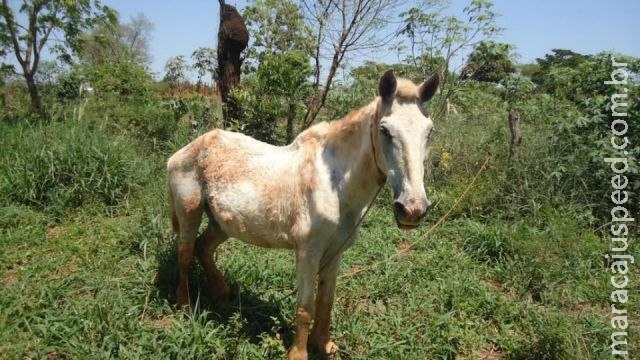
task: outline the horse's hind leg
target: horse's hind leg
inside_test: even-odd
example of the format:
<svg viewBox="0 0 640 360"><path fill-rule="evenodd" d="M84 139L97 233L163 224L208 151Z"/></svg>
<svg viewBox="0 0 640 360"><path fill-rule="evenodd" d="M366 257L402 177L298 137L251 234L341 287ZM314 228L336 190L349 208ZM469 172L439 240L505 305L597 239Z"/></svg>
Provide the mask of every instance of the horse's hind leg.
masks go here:
<svg viewBox="0 0 640 360"><path fill-rule="evenodd" d="M194 247L199 226L201 221L202 211L199 211L199 214L192 214L188 217L182 217L180 224L180 237L178 245L178 256L179 282L176 295L177 301L180 305L189 305L188 275L188 271L194 252Z"/></svg>
<svg viewBox="0 0 640 360"><path fill-rule="evenodd" d="M228 237L211 218L209 225L203 233L196 239L196 255L206 274L206 295L212 300L220 299L224 301L228 301L230 296L230 290L225 281L220 271L217 267L213 259L213 254L216 248L222 243L228 239Z"/></svg>

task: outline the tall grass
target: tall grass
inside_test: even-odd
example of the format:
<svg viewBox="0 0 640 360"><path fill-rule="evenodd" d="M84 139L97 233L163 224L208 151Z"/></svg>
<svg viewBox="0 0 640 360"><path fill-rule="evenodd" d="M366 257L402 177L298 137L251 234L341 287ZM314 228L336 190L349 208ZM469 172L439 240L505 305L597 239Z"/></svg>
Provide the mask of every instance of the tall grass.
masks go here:
<svg viewBox="0 0 640 360"><path fill-rule="evenodd" d="M58 122L49 124L23 125L12 126L0 122L0 130L3 139L0 148L0 196L8 201L29 206L59 216L63 215L81 206L89 208L99 206L104 213L111 214L122 208L126 207L134 192L145 183L149 175L149 166L132 145L129 139L108 134L101 128L91 124L71 122Z"/></svg>

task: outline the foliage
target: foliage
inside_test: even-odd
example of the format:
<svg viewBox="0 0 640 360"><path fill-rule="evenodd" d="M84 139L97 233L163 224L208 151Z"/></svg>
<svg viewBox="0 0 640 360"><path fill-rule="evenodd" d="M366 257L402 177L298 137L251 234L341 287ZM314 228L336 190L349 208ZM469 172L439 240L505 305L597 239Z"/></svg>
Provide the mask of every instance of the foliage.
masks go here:
<svg viewBox="0 0 640 360"><path fill-rule="evenodd" d="M274 0L254 0L242 11L252 42L247 52L247 61L245 65L245 71L254 71L262 62L265 54L284 53L294 50L309 59L311 55L313 40L310 26L305 22L299 5L291 0L282 1Z"/></svg>
<svg viewBox="0 0 640 360"><path fill-rule="evenodd" d="M604 217L608 216L608 205L601 200L609 196L607 188L602 186L602 179L609 178L610 168L602 159L610 157L633 157L640 152L640 131L631 125L627 134L630 146L623 150L629 154L623 154L622 150L616 151L611 145L611 124L614 119L610 106L612 93L624 94L623 86L632 94L640 90L640 84L631 77L628 85L605 85L604 81L610 79L613 69L611 56L615 56L617 62L628 62L628 72L637 73L640 66L640 59L607 53L602 53L592 56L579 56L578 65L573 62L578 55L571 55L570 62L557 64L540 71L547 74L544 83L546 88L554 97L567 99L580 109L580 115L574 118L556 117L554 135L551 140L554 150L554 158L558 163L553 175L568 183L566 189L572 189L571 193L584 197L580 200L589 203L597 214ZM626 98L628 119L636 118L640 112L640 104L635 97ZM628 174L630 179L640 179L640 167L634 162L630 162ZM640 189L640 181L632 180L629 189L629 196L633 199ZM638 203L632 201L632 210L638 211Z"/></svg>
<svg viewBox="0 0 640 360"><path fill-rule="evenodd" d="M16 11L7 1L3 0L0 10L2 16L0 20L0 31L3 35L0 39L0 48L5 50L9 47L19 63L30 94L33 110L38 113L42 112L42 105L37 85L35 79L40 61L41 53L48 44L49 38L52 33L61 32L63 40L52 47L52 51L59 54L65 61L70 62L72 54L79 54L82 48L80 39L82 31L91 27L98 23L114 23L116 19L115 12L108 7L100 5L98 0L84 0L65 2L48 0L44 1L26 1L17 10L24 15L16 16ZM28 23L22 23L25 19Z"/></svg>
<svg viewBox="0 0 640 360"><path fill-rule="evenodd" d="M462 70L460 78L469 78L474 80L497 83L501 81L511 74L515 72L516 68L512 61L512 46L508 44L491 41L482 41L475 45L474 49L470 55L465 66Z"/></svg>
<svg viewBox="0 0 640 360"><path fill-rule="evenodd" d="M259 107L272 108L271 116L273 124L267 127L275 131L277 119L286 118L286 128L284 142L289 143L295 135L295 125L298 113L302 101L308 98L311 93L311 85L307 79L313 74L310 62L313 44L312 30L309 24L305 22L300 5L291 1L257 0L243 10L252 42L247 53L248 60L245 64L245 72L251 73L255 72L257 82L251 83L250 91L255 91L265 94L265 99L261 99ZM237 120L245 122L252 122L256 120L247 118ZM277 138L271 135L271 143Z"/></svg>
<svg viewBox="0 0 640 360"><path fill-rule="evenodd" d="M532 74L532 80L541 86L548 82L546 79L550 70L554 68L567 68L572 69L576 68L585 61L589 59L590 55L585 55L566 49L552 49L551 53L546 54L544 58L535 59L539 69Z"/></svg>
<svg viewBox="0 0 640 360"><path fill-rule="evenodd" d="M234 109L228 113L234 124L233 130L271 144L279 144L282 138L277 134L277 120L283 114L281 105L271 101L261 93L242 89L234 89L230 94L228 102L229 109Z"/></svg>
<svg viewBox="0 0 640 360"><path fill-rule="evenodd" d="M158 97L149 89L154 80L142 64L130 61L123 58L113 58L108 61L91 66L80 66L77 71L75 77L91 84L97 96L108 97L114 97L120 100L128 100L139 103L148 103Z"/></svg>
<svg viewBox="0 0 640 360"><path fill-rule="evenodd" d="M179 56L172 57L166 62L165 67L165 74L162 81L168 82L173 88L179 88L182 84L186 83L188 78L187 74L190 68L185 59L184 55L177 55Z"/></svg>
<svg viewBox="0 0 640 360"><path fill-rule="evenodd" d="M257 83L257 87L251 90L262 94L266 94L265 99L286 108L286 127L285 142L288 143L292 141L294 136L294 128L301 102L311 94L311 83L307 80L312 72L308 56L296 51L291 51L283 53L267 53L263 54L261 63L256 72Z"/></svg>
<svg viewBox="0 0 640 360"><path fill-rule="evenodd" d="M452 58L463 54L482 40L490 39L500 34L504 30L496 25L496 19L498 15L493 9L493 2L486 0L471 0L463 10L463 18L446 15L446 11L450 3L433 0L427 0L401 13L403 27L401 33L409 40L410 50L401 46L398 50L402 55L407 53L406 62L412 63L414 67L423 71L422 78L426 78L436 72L441 75L440 96L440 106L434 110L434 116L445 116L453 109L462 103L454 101L461 87L461 79L451 67Z"/></svg>
<svg viewBox="0 0 640 360"><path fill-rule="evenodd" d="M91 33L85 33L83 36L83 50L80 57L83 63L96 64L114 58L133 60L137 63L148 65L151 63L150 45L151 39L151 34L154 28L154 24L143 14L139 13L127 23L109 24L102 24L95 27Z"/></svg>
<svg viewBox="0 0 640 360"><path fill-rule="evenodd" d="M100 212L112 214L119 208L126 206L134 191L144 182L146 175L137 158L135 150L122 139L112 139L98 128L70 122L44 125L9 127L4 124L2 147L0 162L2 170L0 174L0 196L10 202L30 206L38 210L44 210L52 215L61 216L73 211L80 206L99 206L104 208Z"/></svg>
<svg viewBox="0 0 640 360"><path fill-rule="evenodd" d="M196 71L198 75L198 84L201 84L204 77L206 74L211 75L212 83L215 78L216 68L217 65L216 52L213 48L204 47L200 47L193 52L191 56L194 62L193 67ZM167 73L169 73L169 69L167 69Z"/></svg>
<svg viewBox="0 0 640 360"><path fill-rule="evenodd" d="M524 104L532 95L535 89L535 84L530 79L525 76L517 74L509 74L500 81L503 91L502 97L506 102L509 109L517 108L521 108Z"/></svg>
<svg viewBox="0 0 640 360"><path fill-rule="evenodd" d="M462 51L475 45L481 36L488 39L499 34L503 30L495 24L497 15L493 10L493 2L485 0L472 0L463 10L463 16L467 21L462 20L454 16L445 15L444 11L448 5L436 0L426 0L417 7L413 7L400 14L404 26L402 32L409 40L411 45L409 58L418 68L425 67L420 63L426 59L444 58L443 68L438 69L446 74L450 69L450 60ZM436 69L426 67L425 77Z"/></svg>

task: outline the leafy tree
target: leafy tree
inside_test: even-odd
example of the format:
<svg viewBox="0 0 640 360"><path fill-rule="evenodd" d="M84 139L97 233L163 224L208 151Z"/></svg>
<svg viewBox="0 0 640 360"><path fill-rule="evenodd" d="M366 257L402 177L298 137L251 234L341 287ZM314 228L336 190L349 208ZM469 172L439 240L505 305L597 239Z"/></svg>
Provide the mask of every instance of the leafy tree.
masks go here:
<svg viewBox="0 0 640 360"><path fill-rule="evenodd" d="M493 10L493 2L485 0L472 0L463 10L465 21L453 16L443 14L449 4L434 0L425 0L419 5L400 14L403 21L403 27L401 34L405 35L410 41L410 60L418 67L423 67L420 60L442 57L444 61L442 69L434 69L427 67L423 76L428 75L436 70L441 70L446 77L449 72L451 59L461 52L476 45L482 39L488 39L499 34L503 29L498 27L495 23L497 15Z"/></svg>
<svg viewBox="0 0 640 360"><path fill-rule="evenodd" d="M41 99L35 76L37 74L42 52L53 33L60 32L62 41L51 48L68 61L72 54L82 51L81 38L82 31L90 28L99 23L115 23L116 19L115 12L108 7L100 5L98 0L57 1L53 0L26 0L18 7L16 3L11 6L7 0L2 0L0 7L0 46L1 52L10 52L14 54L19 64L28 89L34 111L38 113L43 112ZM17 16L17 12L24 15Z"/></svg>
<svg viewBox="0 0 640 360"><path fill-rule="evenodd" d="M189 67L183 55L172 57L166 62L165 67L165 75L163 80L170 84L173 89L179 89L181 85L187 82L187 74Z"/></svg>
<svg viewBox="0 0 640 360"><path fill-rule="evenodd" d="M536 61L540 70L532 75L532 79L536 84L540 85L553 92L559 87L557 81L570 81L571 73L591 57L591 56L582 54L566 49L552 49L552 53L546 54L544 58L538 58ZM565 69L569 71L562 71L559 69Z"/></svg>
<svg viewBox="0 0 640 360"><path fill-rule="evenodd" d="M288 143L292 141L294 136L294 126L298 105L311 93L311 83L306 79L311 75L312 71L308 56L300 52L293 51L279 53L273 52L265 53L262 61L257 71L257 77L263 94L269 94L268 96L283 98L286 106L286 137L285 141Z"/></svg>
<svg viewBox="0 0 640 360"><path fill-rule="evenodd" d="M264 54L276 52L285 52L293 50L310 57L313 44L312 30L305 20L298 4L290 0L253 0L250 5L245 8L243 13L252 42L247 52L247 58L250 64L250 70L254 70L262 61Z"/></svg>
<svg viewBox="0 0 640 360"><path fill-rule="evenodd" d="M499 43L492 41L481 41L476 45L460 75L463 80L467 78L479 81L498 83L502 80L507 78L509 74L515 72L516 68L511 59L513 56L511 53L513 46L509 44Z"/></svg>
<svg viewBox="0 0 640 360"><path fill-rule="evenodd" d="M217 60L216 59L216 51L212 48L204 47L200 47L193 52L191 56L194 62L193 67L196 71L198 75L198 85L200 86L205 75L209 74L213 83L215 76Z"/></svg>
<svg viewBox="0 0 640 360"><path fill-rule="evenodd" d="M531 80L540 70L540 68L539 64L535 63L532 63L528 64L522 64L516 65L516 67L517 71L523 75L529 77Z"/></svg>
<svg viewBox="0 0 640 360"><path fill-rule="evenodd" d="M254 90L265 95L264 100L285 111L274 111L274 119L283 113L286 118L286 127L285 140L288 144L293 138L295 130L295 120L302 100L310 95L310 85L308 79L312 73L310 62L313 39L310 28L305 22L300 7L292 1L256 0L244 10L244 14L250 35L253 40L248 52L249 66L249 71L256 71L257 82Z"/></svg>
<svg viewBox="0 0 640 360"><path fill-rule="evenodd" d="M403 27L400 33L409 40L410 48L410 53L407 60L417 68L424 69L422 77L425 78L435 72L441 73L443 81L441 87L441 107L434 112L436 117L440 114L453 107L450 103L460 88L459 83L459 78L452 76L451 60L474 46L483 39L489 39L501 33L502 29L496 25L497 14L493 10L493 2L486 0L472 0L463 10L463 20L454 16L444 15L449 3L436 0L425 0L418 5L400 14L402 19Z"/></svg>
<svg viewBox="0 0 640 360"><path fill-rule="evenodd" d="M501 79L501 83L503 90L502 97L505 101L509 110L514 109L518 109L523 106L534 92L535 88L535 84L525 76L517 74L510 74Z"/></svg>

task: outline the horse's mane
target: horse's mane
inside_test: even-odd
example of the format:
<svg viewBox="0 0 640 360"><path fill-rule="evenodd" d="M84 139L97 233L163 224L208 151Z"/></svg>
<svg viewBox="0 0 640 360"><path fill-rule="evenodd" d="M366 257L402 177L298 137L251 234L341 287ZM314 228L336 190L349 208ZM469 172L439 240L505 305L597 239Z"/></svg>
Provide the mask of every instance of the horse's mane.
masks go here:
<svg viewBox="0 0 640 360"><path fill-rule="evenodd" d="M420 86L415 84L410 80L403 78L397 78L396 98L399 98L403 100L407 100L411 101L418 100L420 97L419 93Z"/></svg>

